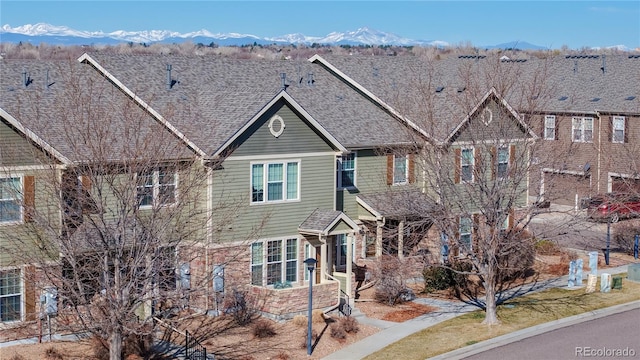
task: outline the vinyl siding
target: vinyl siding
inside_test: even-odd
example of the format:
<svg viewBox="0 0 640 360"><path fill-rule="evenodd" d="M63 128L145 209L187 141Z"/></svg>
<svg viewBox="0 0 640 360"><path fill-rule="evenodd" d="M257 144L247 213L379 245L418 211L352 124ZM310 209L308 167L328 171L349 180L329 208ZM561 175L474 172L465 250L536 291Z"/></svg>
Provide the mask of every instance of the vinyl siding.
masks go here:
<svg viewBox="0 0 640 360"><path fill-rule="evenodd" d="M44 159L44 155L39 151L25 138L6 123L4 121L0 121L0 167L7 166L24 166L41 164Z"/></svg>
<svg viewBox="0 0 640 360"><path fill-rule="evenodd" d="M372 150L359 150L357 154L356 163L356 189L352 190L348 189L336 191L338 198L342 200L342 206L341 210L347 215L353 219L357 219L359 214L358 207L356 200L356 196L360 193L368 193L384 191L389 187L386 185L387 163L387 159L386 155L378 153Z"/></svg>

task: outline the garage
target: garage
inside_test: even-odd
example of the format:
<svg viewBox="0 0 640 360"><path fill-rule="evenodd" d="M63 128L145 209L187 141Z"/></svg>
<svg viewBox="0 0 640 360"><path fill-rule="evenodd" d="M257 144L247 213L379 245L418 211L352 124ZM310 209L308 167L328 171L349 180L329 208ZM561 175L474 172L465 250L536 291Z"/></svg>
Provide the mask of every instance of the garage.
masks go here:
<svg viewBox="0 0 640 360"><path fill-rule="evenodd" d="M544 198L554 204L574 206L578 205L581 198L587 197L591 195L591 180L590 175L586 175L566 173L546 172L544 174Z"/></svg>
<svg viewBox="0 0 640 360"><path fill-rule="evenodd" d="M640 179L625 177L611 176L611 188L612 192L625 192L625 193L629 192L633 193L640 194Z"/></svg>

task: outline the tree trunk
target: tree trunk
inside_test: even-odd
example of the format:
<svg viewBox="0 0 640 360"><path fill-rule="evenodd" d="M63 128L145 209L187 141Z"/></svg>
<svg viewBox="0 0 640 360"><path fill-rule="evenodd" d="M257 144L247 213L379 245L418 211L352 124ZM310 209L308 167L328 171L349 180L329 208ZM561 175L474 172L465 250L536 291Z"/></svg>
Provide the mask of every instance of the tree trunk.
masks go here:
<svg viewBox="0 0 640 360"><path fill-rule="evenodd" d="M496 269L491 265L489 265L488 268L485 285L486 302L485 303L486 307L485 312L485 318L482 323L488 325L494 325L501 324L497 317L496 290Z"/></svg>
<svg viewBox="0 0 640 360"><path fill-rule="evenodd" d="M122 358L122 335L120 331L118 330L113 330L115 331L111 334L110 345L110 355L109 359L112 360L121 360Z"/></svg>

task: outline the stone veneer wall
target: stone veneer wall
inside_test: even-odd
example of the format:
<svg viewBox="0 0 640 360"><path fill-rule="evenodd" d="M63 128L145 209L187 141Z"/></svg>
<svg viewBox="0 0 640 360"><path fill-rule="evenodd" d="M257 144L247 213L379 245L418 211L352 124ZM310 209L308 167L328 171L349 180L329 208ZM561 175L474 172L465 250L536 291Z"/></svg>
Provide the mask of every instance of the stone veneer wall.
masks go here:
<svg viewBox="0 0 640 360"><path fill-rule="evenodd" d="M287 288L285 289L273 289L255 286L251 286L251 293L259 299L264 299L262 310L265 316L271 317L277 319L288 319L299 314L305 314L308 310L308 294L309 290L307 286ZM338 304L339 299L338 294L339 283L335 281L332 281L320 284L314 284L312 288L313 309L326 309Z"/></svg>

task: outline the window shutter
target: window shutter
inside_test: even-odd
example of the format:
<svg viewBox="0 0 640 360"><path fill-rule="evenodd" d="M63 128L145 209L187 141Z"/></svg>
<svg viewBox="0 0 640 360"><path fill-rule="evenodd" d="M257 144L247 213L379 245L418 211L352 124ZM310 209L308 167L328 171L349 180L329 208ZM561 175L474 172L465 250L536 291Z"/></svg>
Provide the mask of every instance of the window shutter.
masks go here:
<svg viewBox="0 0 640 360"><path fill-rule="evenodd" d="M415 158L414 154L408 154L408 182L411 183L415 183L416 178L415 173Z"/></svg>
<svg viewBox="0 0 640 360"><path fill-rule="evenodd" d="M472 253L478 253L478 232L480 224L479 218L479 214L473 214L472 217L472 224L473 222L472 229Z"/></svg>
<svg viewBox="0 0 640 360"><path fill-rule="evenodd" d="M516 146L512 144L511 146L510 144L509 155L509 173L510 171L513 177L513 175L517 168L516 157Z"/></svg>
<svg viewBox="0 0 640 360"><path fill-rule="evenodd" d="M613 142L614 138L614 131L613 120L613 116L609 116L609 124L608 128L609 130L609 134L608 139L609 137L609 142Z"/></svg>
<svg viewBox="0 0 640 360"><path fill-rule="evenodd" d="M92 181L90 177L85 175L84 175L80 177L81 184L83 189L89 192L90 192L91 187L92 185Z"/></svg>
<svg viewBox="0 0 640 360"><path fill-rule="evenodd" d="M35 268L32 264L24 267L23 274L24 293L25 315L25 321L32 321L36 320L36 305L35 282Z"/></svg>
<svg viewBox="0 0 640 360"><path fill-rule="evenodd" d="M451 249L450 250L451 255L455 256L459 256L460 238L460 217L459 215L456 219L454 233L454 237L455 241Z"/></svg>
<svg viewBox="0 0 640 360"><path fill-rule="evenodd" d="M392 154L388 154L387 157L387 172L386 181L387 185L392 185L393 183L394 159L394 155Z"/></svg>
<svg viewBox="0 0 640 360"><path fill-rule="evenodd" d="M628 125L629 120L626 116L624 122L624 143L628 143L628 134L629 130Z"/></svg>
<svg viewBox="0 0 640 360"><path fill-rule="evenodd" d="M482 180L486 179L485 178L481 176L484 171L483 165L482 162L482 156L481 149L477 147L474 150L474 164L473 171L475 175L474 176L474 181Z"/></svg>
<svg viewBox="0 0 640 360"><path fill-rule="evenodd" d="M24 183L23 196L24 196L23 201L24 218L24 222L30 222L34 220L35 204L35 176L25 176L23 179Z"/></svg>
<svg viewBox="0 0 640 360"><path fill-rule="evenodd" d="M497 148L493 145L490 149L491 157L491 169L492 167L491 176L491 180L495 180L496 178L497 169L498 165L497 152Z"/></svg>
<svg viewBox="0 0 640 360"><path fill-rule="evenodd" d="M460 184L461 176L461 150L462 149L459 148L455 149L455 156L454 177L454 183L458 184L459 182Z"/></svg>
<svg viewBox="0 0 640 360"><path fill-rule="evenodd" d="M508 227L509 229L513 228L515 224L514 225L515 215L515 211L514 209L510 209L508 215Z"/></svg>
<svg viewBox="0 0 640 360"><path fill-rule="evenodd" d="M556 117L555 123L554 140L558 140L559 138L559 117Z"/></svg>

